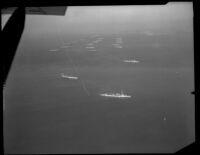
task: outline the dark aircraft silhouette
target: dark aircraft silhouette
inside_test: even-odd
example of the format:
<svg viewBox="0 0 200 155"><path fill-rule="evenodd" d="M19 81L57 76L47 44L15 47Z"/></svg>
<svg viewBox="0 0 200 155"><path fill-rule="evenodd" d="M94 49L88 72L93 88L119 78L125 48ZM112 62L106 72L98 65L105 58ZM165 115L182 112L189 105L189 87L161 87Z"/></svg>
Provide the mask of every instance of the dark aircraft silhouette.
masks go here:
<svg viewBox="0 0 200 155"><path fill-rule="evenodd" d="M22 7L6 7L1 10L2 14L7 14L12 13L12 15L4 27L2 31L2 49L5 50L3 56L4 54L3 65L3 85L5 85L6 80L8 76L13 60L17 50L18 45L22 36L25 24L25 20L26 14L48 15L65 15L66 9L68 7L24 7L20 6Z"/></svg>

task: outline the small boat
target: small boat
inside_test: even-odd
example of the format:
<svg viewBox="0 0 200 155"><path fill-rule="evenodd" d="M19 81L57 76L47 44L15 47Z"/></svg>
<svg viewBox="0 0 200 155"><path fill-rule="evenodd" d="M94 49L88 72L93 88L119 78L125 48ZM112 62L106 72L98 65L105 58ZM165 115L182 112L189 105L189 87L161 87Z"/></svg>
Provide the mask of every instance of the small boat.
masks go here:
<svg viewBox="0 0 200 155"><path fill-rule="evenodd" d="M98 51L95 49L90 49L87 51Z"/></svg>
<svg viewBox="0 0 200 155"><path fill-rule="evenodd" d="M86 44L89 46L93 46L95 44L91 43Z"/></svg>
<svg viewBox="0 0 200 155"><path fill-rule="evenodd" d="M62 48L68 48L70 46L65 45L63 46L60 47Z"/></svg>
<svg viewBox="0 0 200 155"><path fill-rule="evenodd" d="M94 49L96 47L90 46L85 47L89 49Z"/></svg>
<svg viewBox="0 0 200 155"><path fill-rule="evenodd" d="M47 51L51 52L55 52L59 50L57 49L51 49Z"/></svg>
<svg viewBox="0 0 200 155"><path fill-rule="evenodd" d="M124 60L124 62L131 63L139 63L139 61L137 60Z"/></svg>
<svg viewBox="0 0 200 155"><path fill-rule="evenodd" d="M77 78L79 77L65 75L62 73L61 76L63 78L75 80L79 79Z"/></svg>

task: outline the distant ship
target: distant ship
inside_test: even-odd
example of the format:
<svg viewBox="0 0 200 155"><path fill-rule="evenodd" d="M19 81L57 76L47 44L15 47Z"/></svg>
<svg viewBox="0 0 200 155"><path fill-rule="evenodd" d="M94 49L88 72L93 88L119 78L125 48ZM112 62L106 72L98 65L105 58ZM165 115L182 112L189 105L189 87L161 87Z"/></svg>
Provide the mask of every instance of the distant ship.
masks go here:
<svg viewBox="0 0 200 155"><path fill-rule="evenodd" d="M64 74L63 72L61 75L62 78L65 78L74 80L78 79L78 77L65 75Z"/></svg>
<svg viewBox="0 0 200 155"><path fill-rule="evenodd" d="M95 44L91 43L86 44L89 46L93 46Z"/></svg>
<svg viewBox="0 0 200 155"><path fill-rule="evenodd" d="M129 95L127 95L122 92L120 93L103 93L99 95L101 96L113 98L131 98L131 96Z"/></svg>
<svg viewBox="0 0 200 155"><path fill-rule="evenodd" d="M92 46L87 46L86 48L92 49L96 48Z"/></svg>
<svg viewBox="0 0 200 155"><path fill-rule="evenodd" d="M59 50L57 49L51 49L47 51L51 52L55 52Z"/></svg>
<svg viewBox="0 0 200 155"><path fill-rule="evenodd" d="M139 63L139 61L137 60L124 60L124 62L131 63Z"/></svg>
<svg viewBox="0 0 200 155"><path fill-rule="evenodd" d="M60 47L62 48L68 48L70 46L65 45L63 46Z"/></svg>

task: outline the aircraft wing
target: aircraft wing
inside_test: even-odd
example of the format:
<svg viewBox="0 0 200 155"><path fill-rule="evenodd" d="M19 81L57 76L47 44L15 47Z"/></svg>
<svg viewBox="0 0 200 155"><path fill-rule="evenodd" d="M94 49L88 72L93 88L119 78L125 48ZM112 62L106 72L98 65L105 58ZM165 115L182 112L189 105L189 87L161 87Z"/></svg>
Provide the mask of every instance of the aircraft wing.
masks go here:
<svg viewBox="0 0 200 155"><path fill-rule="evenodd" d="M54 6L56 7L50 6L51 7L47 6L49 7L26 7L26 14L39 15L53 15L64 16L67 8L66 6ZM1 14L12 14L16 8L17 7L5 7L7 8L2 8L1 10Z"/></svg>

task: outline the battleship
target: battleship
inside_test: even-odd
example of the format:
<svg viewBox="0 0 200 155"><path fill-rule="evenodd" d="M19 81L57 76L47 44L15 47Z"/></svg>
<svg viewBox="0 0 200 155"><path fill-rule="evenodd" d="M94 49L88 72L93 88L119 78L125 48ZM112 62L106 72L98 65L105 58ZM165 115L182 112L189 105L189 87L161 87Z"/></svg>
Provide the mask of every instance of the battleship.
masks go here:
<svg viewBox="0 0 200 155"><path fill-rule="evenodd" d="M131 98L131 96L129 95L127 95L122 92L120 93L104 93L100 94L100 96L112 98Z"/></svg>

